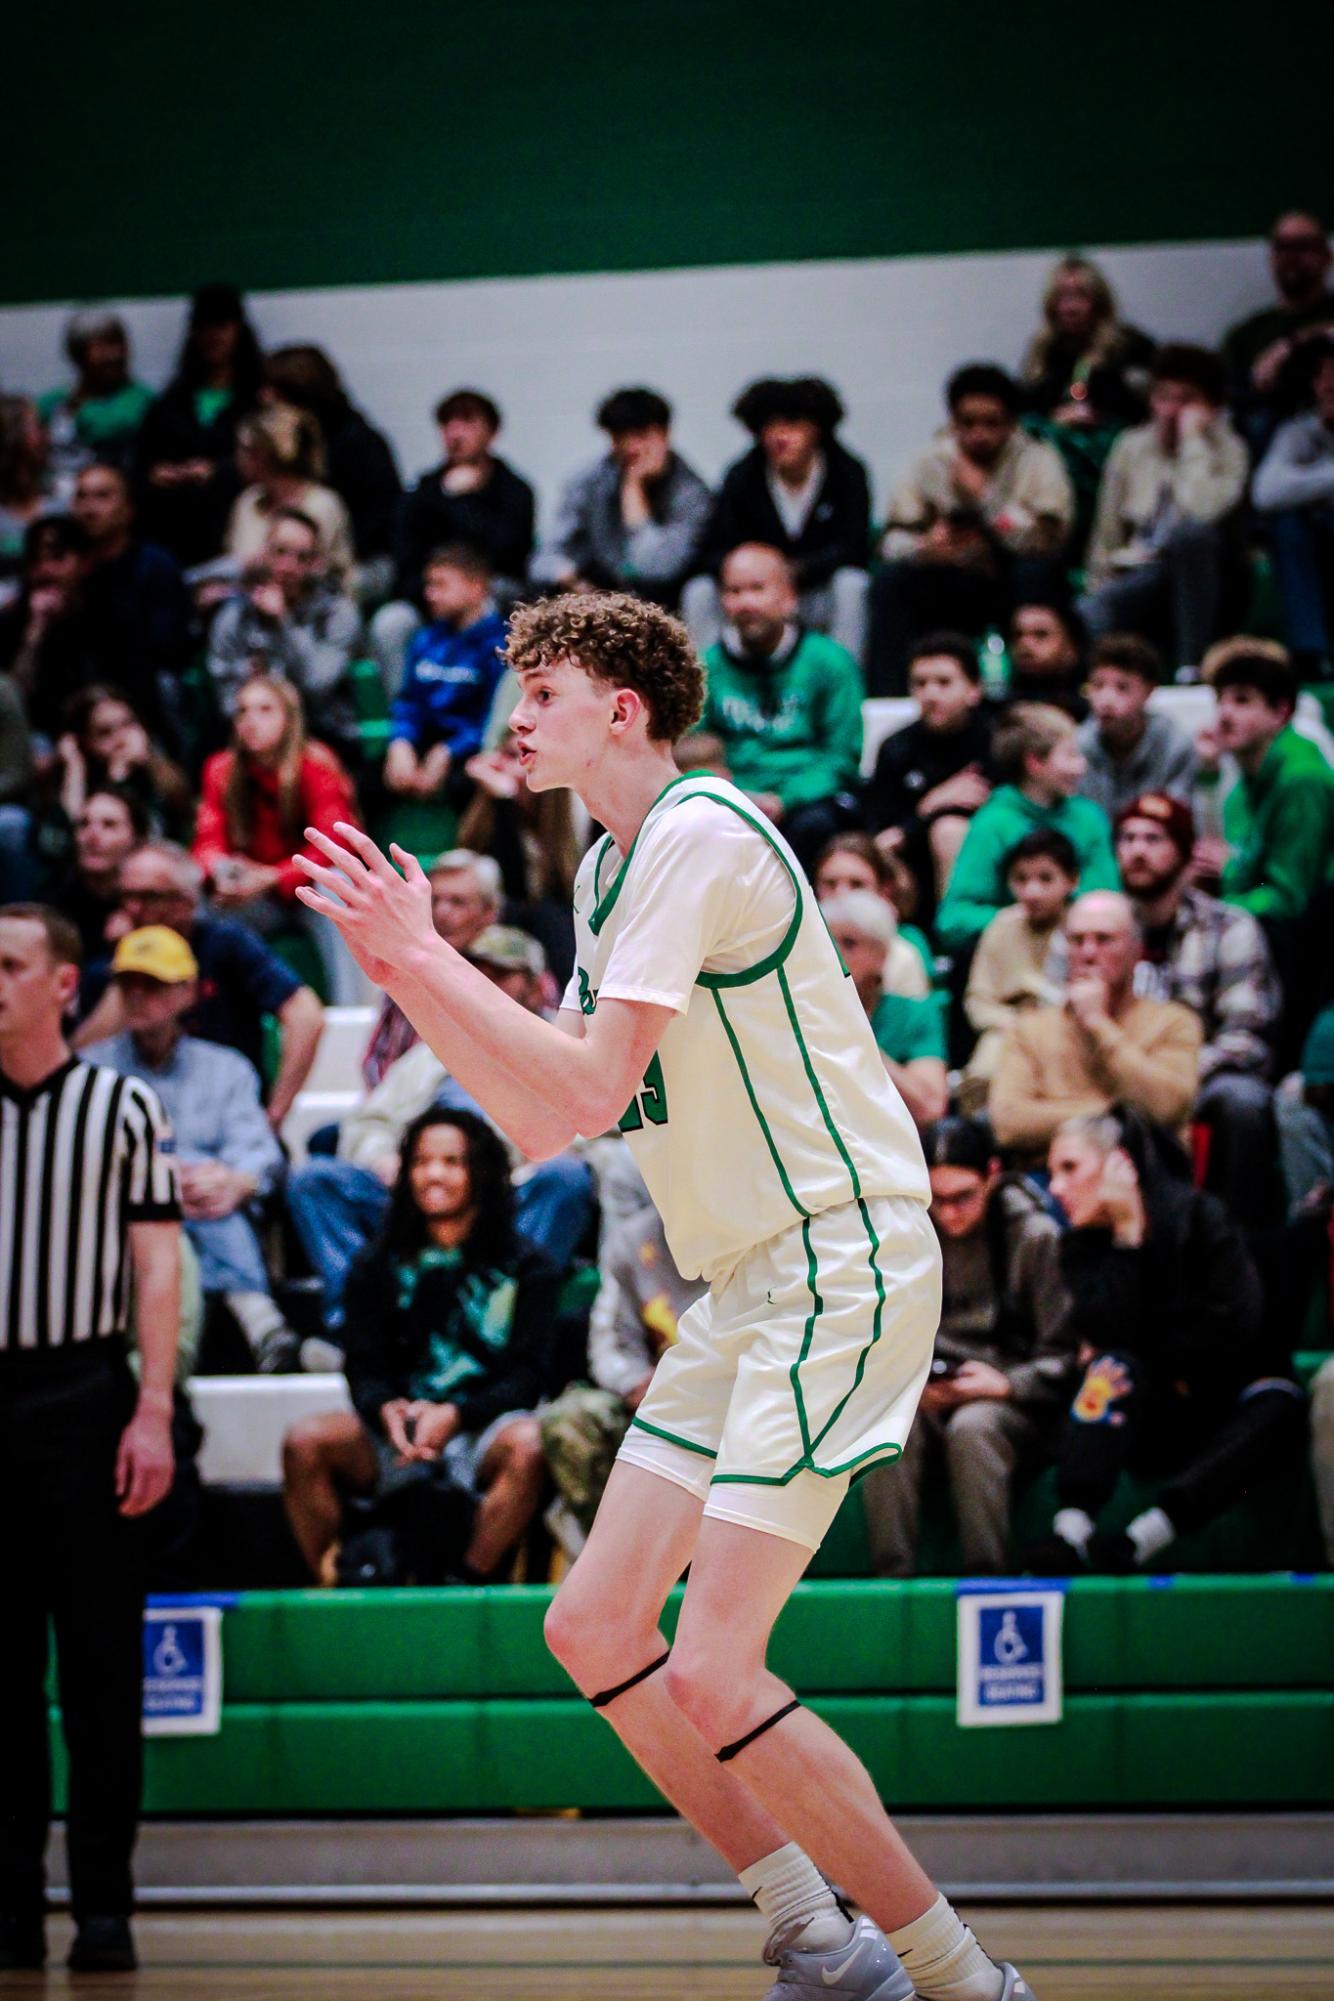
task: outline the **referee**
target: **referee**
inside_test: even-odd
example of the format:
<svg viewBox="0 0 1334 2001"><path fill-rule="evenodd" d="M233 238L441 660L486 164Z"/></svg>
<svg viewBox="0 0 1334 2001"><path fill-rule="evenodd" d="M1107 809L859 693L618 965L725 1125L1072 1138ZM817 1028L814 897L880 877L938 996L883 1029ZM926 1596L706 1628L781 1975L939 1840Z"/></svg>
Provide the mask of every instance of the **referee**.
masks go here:
<svg viewBox="0 0 1334 2001"><path fill-rule="evenodd" d="M79 939L68 919L38 904L0 906L0 1519L7 1530L0 1597L0 1970L44 1965L45 1854L51 1801L46 1699L49 1622L54 1624L68 1770L67 1863L76 1933L68 1964L81 1971L133 1968L131 1858L140 1803L143 1587L137 1518L163 1500L172 1480L172 1388L179 1319L179 1212L169 1128L150 1087L72 1057L62 1027L79 985ZM138 1389L125 1353L131 1290L142 1355Z"/></svg>

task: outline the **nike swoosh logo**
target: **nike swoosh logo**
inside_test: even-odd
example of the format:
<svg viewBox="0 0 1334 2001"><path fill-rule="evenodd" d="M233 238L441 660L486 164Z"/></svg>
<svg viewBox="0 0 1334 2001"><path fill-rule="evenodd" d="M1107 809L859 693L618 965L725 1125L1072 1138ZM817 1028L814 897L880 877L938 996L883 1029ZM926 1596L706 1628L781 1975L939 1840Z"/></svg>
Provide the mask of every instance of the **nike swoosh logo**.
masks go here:
<svg viewBox="0 0 1334 2001"><path fill-rule="evenodd" d="M827 1987L832 1987L841 1982L860 1956L867 1941L864 1937L856 1945L852 1951L839 1967L831 1972L828 1968L822 1968L821 1973L822 1983Z"/></svg>

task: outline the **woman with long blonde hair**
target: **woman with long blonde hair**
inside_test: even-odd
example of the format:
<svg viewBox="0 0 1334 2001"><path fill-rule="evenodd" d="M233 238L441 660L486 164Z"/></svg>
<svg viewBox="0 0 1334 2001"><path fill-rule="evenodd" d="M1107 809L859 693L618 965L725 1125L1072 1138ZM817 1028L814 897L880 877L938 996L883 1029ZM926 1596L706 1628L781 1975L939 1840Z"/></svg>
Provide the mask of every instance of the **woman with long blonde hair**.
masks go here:
<svg viewBox="0 0 1334 2001"><path fill-rule="evenodd" d="M1148 375L1156 345L1146 334L1120 320L1116 298L1104 273L1090 259L1070 253L1051 269L1043 298L1043 323L1030 343L1020 371L1026 410L1025 429L1055 447L1066 465L1076 495L1076 522L1070 557L1079 561L1090 533L1102 472L1119 431L1146 419Z"/></svg>
<svg viewBox="0 0 1334 2001"><path fill-rule="evenodd" d="M325 575L342 587L356 565L350 519L342 499L324 482L325 450L319 420L315 413L277 402L245 419L237 430L237 467L246 484L231 512L225 542L227 553L246 565L262 557L273 516L282 509L296 509L308 516L317 527Z"/></svg>
<svg viewBox="0 0 1334 2001"><path fill-rule="evenodd" d="M1096 263L1073 253L1062 257L1050 271L1042 300L1043 323L1029 345L1020 370L1030 410L1061 425L1124 424L1141 421L1146 414L1147 371L1156 346L1147 335L1120 320L1117 302L1109 281Z"/></svg>

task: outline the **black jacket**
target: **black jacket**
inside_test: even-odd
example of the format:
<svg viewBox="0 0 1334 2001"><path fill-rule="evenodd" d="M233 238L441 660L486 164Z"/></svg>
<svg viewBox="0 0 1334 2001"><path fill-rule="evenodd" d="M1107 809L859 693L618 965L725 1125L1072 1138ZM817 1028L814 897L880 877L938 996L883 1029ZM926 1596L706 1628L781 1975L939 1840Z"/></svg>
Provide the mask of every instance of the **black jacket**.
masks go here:
<svg viewBox="0 0 1334 2001"><path fill-rule="evenodd" d="M24 701L31 729L56 740L64 727L63 709L70 696L91 683L113 682L123 690L151 735L163 740L168 734L151 650L141 651L129 642L134 628L125 629L113 618L100 618L86 599L64 617L52 620L38 646L35 674ZM29 617L27 592L0 613L0 671L12 668L22 648Z"/></svg>
<svg viewBox="0 0 1334 2001"><path fill-rule="evenodd" d="M351 520L353 542L358 558L363 561L392 553L399 509L404 494L390 443L350 404L338 411L326 413L322 424L326 453L326 481L344 500Z"/></svg>
<svg viewBox="0 0 1334 2001"><path fill-rule="evenodd" d="M724 476L704 542L702 568L717 574L727 553L744 543L760 543L781 550L795 566L799 589L824 585L840 567L866 567L870 559L870 487L865 465L832 439L824 445L825 475L801 533L795 540L788 535L769 490L765 457L759 444L732 465Z"/></svg>
<svg viewBox="0 0 1334 2001"><path fill-rule="evenodd" d="M495 1267L484 1267L465 1258L456 1265L430 1264L412 1278L404 1264L372 1245L349 1275L344 1302L345 1369L353 1402L368 1427L380 1432L380 1412L385 1402L418 1394L413 1383L430 1360L433 1337L440 1337L479 1368L449 1400L457 1407L463 1431L478 1432L508 1410L531 1410L551 1388L560 1275L546 1255L520 1238L511 1257ZM509 1282L515 1287L507 1338L500 1345L486 1338L469 1306Z"/></svg>
<svg viewBox="0 0 1334 2001"><path fill-rule="evenodd" d="M1064 675L1027 677L1017 672L1012 673L1010 683L1003 698L996 706L1002 710L1016 703L1039 703L1060 708L1078 723L1086 720L1091 711L1083 692L1084 668L1074 668Z"/></svg>
<svg viewBox="0 0 1334 2001"><path fill-rule="evenodd" d="M949 733L928 731L920 720L909 724L883 740L865 796L872 828L878 832L890 827L911 831L917 826L920 802L929 791L970 766L979 765L987 778L994 778L990 763L994 718L986 704L974 707L962 729Z"/></svg>
<svg viewBox="0 0 1334 2001"><path fill-rule="evenodd" d="M177 563L165 550L136 540L122 555L94 567L88 574L83 595L104 654L112 664L110 677L122 685L141 674L154 677L180 675L190 660L192 604Z"/></svg>
<svg viewBox="0 0 1334 2001"><path fill-rule="evenodd" d="M1100 1350L1132 1354L1161 1384L1180 1384L1205 1407L1226 1407L1250 1381L1273 1372L1265 1338L1262 1289L1256 1267L1240 1233L1217 1198L1168 1173L1150 1151L1139 1170L1148 1226L1141 1246L1117 1247L1109 1230L1099 1227L1070 1229L1062 1240L1061 1266L1073 1300L1071 1327L1076 1338ZM1128 1150L1138 1152L1141 1135L1132 1132Z"/></svg>
<svg viewBox="0 0 1334 2001"><path fill-rule="evenodd" d="M137 442L135 478L139 533L144 540L161 546L186 568L214 558L220 551L230 510L242 487L235 463L236 428L250 410L233 398L208 425L199 421L193 387L180 379L169 386L148 409ZM203 485L154 487L149 476L155 465L181 462L201 458L213 463L213 476Z"/></svg>
<svg viewBox="0 0 1334 2001"><path fill-rule="evenodd" d="M454 542L463 543L485 555L497 577L525 578L534 543L535 499L533 488L504 461L496 457L488 483L473 492L451 495L442 490L443 463L425 473L401 503L395 547L396 575L394 595L420 603L424 561L435 548Z"/></svg>
<svg viewBox="0 0 1334 2001"><path fill-rule="evenodd" d="M1145 389L1156 349L1153 339L1135 327L1123 326L1108 358L1089 372L1083 386L1098 424L1134 425L1143 422L1149 414ZM1042 373L1021 385L1026 410L1048 418L1057 407L1070 400L1082 356L1076 347L1059 337L1051 343Z"/></svg>

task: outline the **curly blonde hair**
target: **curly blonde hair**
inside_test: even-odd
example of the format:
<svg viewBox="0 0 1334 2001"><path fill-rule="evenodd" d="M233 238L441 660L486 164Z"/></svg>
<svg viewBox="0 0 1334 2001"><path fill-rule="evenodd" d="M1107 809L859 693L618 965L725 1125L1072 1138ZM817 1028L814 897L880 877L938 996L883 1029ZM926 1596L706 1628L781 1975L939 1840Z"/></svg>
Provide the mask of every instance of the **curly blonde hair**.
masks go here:
<svg viewBox="0 0 1334 2001"><path fill-rule="evenodd" d="M660 607L625 593L572 592L518 607L510 618L506 657L517 676L552 667L568 659L598 681L634 690L646 703L650 738L672 744L695 725L703 709L705 677L684 626Z"/></svg>

